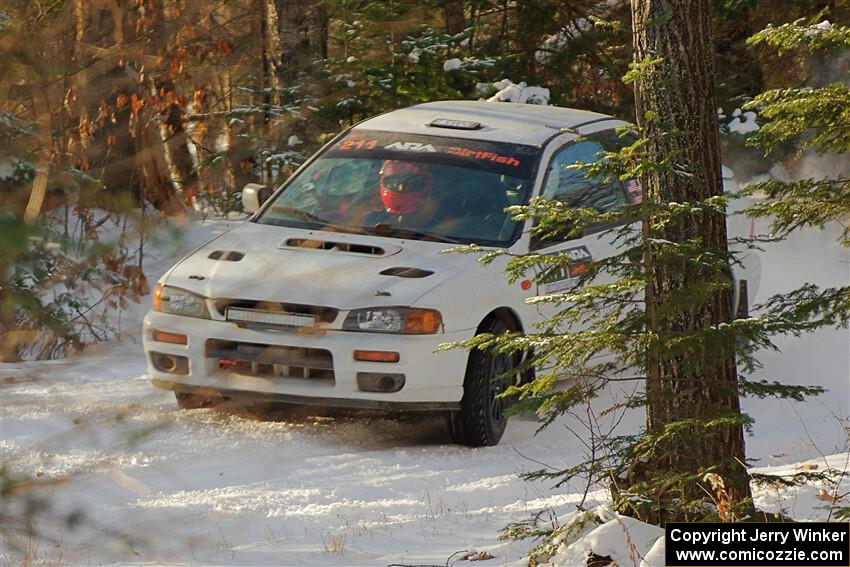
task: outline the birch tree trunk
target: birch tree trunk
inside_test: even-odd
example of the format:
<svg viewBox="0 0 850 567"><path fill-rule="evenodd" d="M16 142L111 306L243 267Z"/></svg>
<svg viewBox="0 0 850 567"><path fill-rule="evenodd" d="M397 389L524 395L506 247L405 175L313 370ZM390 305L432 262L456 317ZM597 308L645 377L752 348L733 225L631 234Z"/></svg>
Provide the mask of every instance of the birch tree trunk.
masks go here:
<svg viewBox="0 0 850 567"><path fill-rule="evenodd" d="M648 160L658 163L671 158L676 167L648 173L642 180L645 204L690 203L723 194L718 127L715 112L713 54L711 39L709 0L632 0L635 60L661 59L636 82L637 121L648 139ZM751 497L745 462L743 427L735 422L740 416L737 370L733 347L703 347L688 353L650 349L647 382L647 433L660 434L667 426L693 420L701 421L649 463L636 463L629 480L634 484L661 475L690 475L683 496L688 499L703 500L714 490L699 477L711 467L723 477L730 502L742 503ZM660 336L683 336L732 321L731 296L728 289L716 289L702 303L664 308L687 287L731 277L729 266L713 269L689 266L685 259L675 262L660 259L651 249L646 258L650 280L647 285L646 302L652 328ZM704 250L727 252L725 215L704 210L663 226L654 226L648 236L678 243L701 238ZM648 519L654 522L674 521L662 502L670 495L658 494L658 516ZM726 423L705 427L704 422L714 418L730 418Z"/></svg>
<svg viewBox="0 0 850 567"><path fill-rule="evenodd" d="M41 90L37 88L33 95L38 134L40 145L36 167L36 172L23 218L25 222L30 223L34 222L40 214L46 196L52 152L51 114L47 98Z"/></svg>
<svg viewBox="0 0 850 567"><path fill-rule="evenodd" d="M178 77L163 64L156 74L147 72L147 80L150 97L164 99L160 104L162 108L158 112L159 125L165 160L168 165L170 177L176 190L182 198L184 204L191 204L191 197L197 192L198 178L189 148L190 139L186 130L186 122L185 97L179 95ZM155 12L155 22L151 30L155 45L173 45L179 32L174 31L180 29L179 12L175 9L179 3L172 0L165 3L166 9Z"/></svg>

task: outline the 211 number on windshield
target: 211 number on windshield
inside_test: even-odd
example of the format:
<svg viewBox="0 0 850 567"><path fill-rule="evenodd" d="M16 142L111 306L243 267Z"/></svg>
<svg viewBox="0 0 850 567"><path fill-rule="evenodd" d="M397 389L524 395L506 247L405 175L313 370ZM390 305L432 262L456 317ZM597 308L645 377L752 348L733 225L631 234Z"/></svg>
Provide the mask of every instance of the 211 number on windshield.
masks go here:
<svg viewBox="0 0 850 567"><path fill-rule="evenodd" d="M372 150L376 148L378 143L378 140L371 139L373 140L347 140L343 142L340 146L339 150L342 151L360 150L364 149L368 150Z"/></svg>

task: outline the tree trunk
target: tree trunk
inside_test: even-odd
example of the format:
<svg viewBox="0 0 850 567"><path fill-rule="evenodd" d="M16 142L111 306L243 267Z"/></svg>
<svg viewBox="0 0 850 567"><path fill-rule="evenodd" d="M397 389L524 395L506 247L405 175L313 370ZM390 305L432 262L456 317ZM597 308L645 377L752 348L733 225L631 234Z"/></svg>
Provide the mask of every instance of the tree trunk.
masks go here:
<svg viewBox="0 0 850 567"><path fill-rule="evenodd" d="M165 164L168 176L160 176L163 183L170 181L175 197L179 194L184 204L191 205L191 198L197 191L198 178L189 148L190 139L186 129L186 113L181 98L177 96L175 81L164 71L156 76L148 75L146 80L148 100L156 101L160 143L162 156L156 156L157 161ZM155 148L148 146L148 151L156 152ZM156 143L151 138L147 143Z"/></svg>
<svg viewBox="0 0 850 567"><path fill-rule="evenodd" d="M272 96L272 89L280 89L280 48L277 36L277 11L274 0L260 0L260 37L262 57L261 64L260 86L262 91L263 121L264 127L268 135L268 126L271 117L270 108L273 102L279 102L279 92Z"/></svg>
<svg viewBox="0 0 850 567"><path fill-rule="evenodd" d="M649 71L641 74L636 84L637 121L648 139L647 160L657 163L672 158L677 166L646 174L642 181L646 206L700 201L723 194L718 129L715 112L713 54L711 40L709 0L633 0L633 31L636 61L642 62L651 57L661 59ZM706 500L706 488L711 495L716 493L701 477L710 470L722 476L731 504L745 504L751 497L745 462L744 439L741 423L736 364L733 347L707 349L703 344L687 353L659 346L648 351L647 385L647 434L656 435L687 420L697 420L695 425L684 427L685 433L666 444L656 459L634 465L629 483L634 484L672 475L688 475L679 495L663 494L663 487L654 493L658 514L646 519L659 523L683 518L666 506L674 496L689 501ZM683 289L696 289L707 281L730 280L731 269L694 267L684 258L671 262L649 248L645 259L649 279L645 298L651 330L661 337L686 336L731 321L731 295L727 289L717 289L698 301L665 310L675 297L681 302ZM703 250L725 254L727 250L725 215L705 210L667 224L654 224L651 211L644 228L646 236L679 243L701 238ZM724 424L710 426L704 422L716 418L729 418Z"/></svg>
<svg viewBox="0 0 850 567"><path fill-rule="evenodd" d="M535 55L546 32L546 28L550 27L555 13L551 6L543 0L530 0L525 2L518 2L515 9L516 19L515 35L518 64L523 73L522 80L534 82L537 65Z"/></svg>
<svg viewBox="0 0 850 567"><path fill-rule="evenodd" d="M449 0L444 4L443 13L446 33L452 35L458 34L464 30L466 26L464 8L464 2L461 0Z"/></svg>
<svg viewBox="0 0 850 567"><path fill-rule="evenodd" d="M327 18L317 0L274 0L277 18L277 34L280 44L280 76L286 86L290 84L313 58L327 56Z"/></svg>
<svg viewBox="0 0 850 567"><path fill-rule="evenodd" d="M136 151L134 164L135 168L134 175L138 175L145 192L145 197L153 206L167 215L172 216L180 215L185 211L175 192L161 138L159 127L156 123L149 123L142 127L136 135Z"/></svg>
<svg viewBox="0 0 850 567"><path fill-rule="evenodd" d="M47 98L41 89L37 88L33 94L33 101L40 144L35 176L23 219L28 223L34 222L40 214L46 196L52 152L51 114Z"/></svg>
<svg viewBox="0 0 850 567"><path fill-rule="evenodd" d="M197 191L198 177L189 147L191 141L186 129L186 112L187 98L179 93L183 76L182 63L161 66L157 73L146 73L150 100L157 100L159 124L165 160L168 165L170 178L185 204L191 204L191 198ZM175 44L180 28L180 19L184 14L174 10L176 3L169 8L155 12L155 23L152 30L155 38L154 44L169 46L170 55L179 50Z"/></svg>

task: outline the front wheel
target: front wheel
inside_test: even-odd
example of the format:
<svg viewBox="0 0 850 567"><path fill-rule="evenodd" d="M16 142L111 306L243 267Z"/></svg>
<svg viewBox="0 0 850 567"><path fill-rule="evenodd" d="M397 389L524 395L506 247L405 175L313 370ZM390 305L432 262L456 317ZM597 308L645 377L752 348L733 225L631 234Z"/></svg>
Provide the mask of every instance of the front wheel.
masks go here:
<svg viewBox="0 0 850 567"><path fill-rule="evenodd" d="M450 431L454 442L473 447L497 445L502 436L508 421L506 411L510 400L500 396L512 382L516 373L511 371L515 368L515 357L506 353L497 353L491 349L477 350L470 352L464 383L464 393L461 403L461 409L450 414ZM508 331L506 324L495 318L482 328L480 332L488 332L498 336Z"/></svg>

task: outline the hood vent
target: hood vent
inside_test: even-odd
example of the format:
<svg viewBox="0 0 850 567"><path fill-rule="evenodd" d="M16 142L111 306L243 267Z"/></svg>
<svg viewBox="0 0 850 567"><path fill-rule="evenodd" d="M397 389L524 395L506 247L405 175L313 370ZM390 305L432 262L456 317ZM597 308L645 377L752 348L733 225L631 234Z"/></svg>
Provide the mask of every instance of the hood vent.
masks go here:
<svg viewBox="0 0 850 567"><path fill-rule="evenodd" d="M213 260L237 262L243 259L245 255L243 252L223 250L217 250L212 252L208 256L208 258Z"/></svg>
<svg viewBox="0 0 850 567"><path fill-rule="evenodd" d="M404 278L424 278L433 274L433 271L412 267L392 267L379 272L382 275L399 277Z"/></svg>
<svg viewBox="0 0 850 567"><path fill-rule="evenodd" d="M386 253L384 249L380 247L371 245L331 241L291 238L285 241L285 246L290 247L332 251L336 251L368 255L382 256Z"/></svg>

